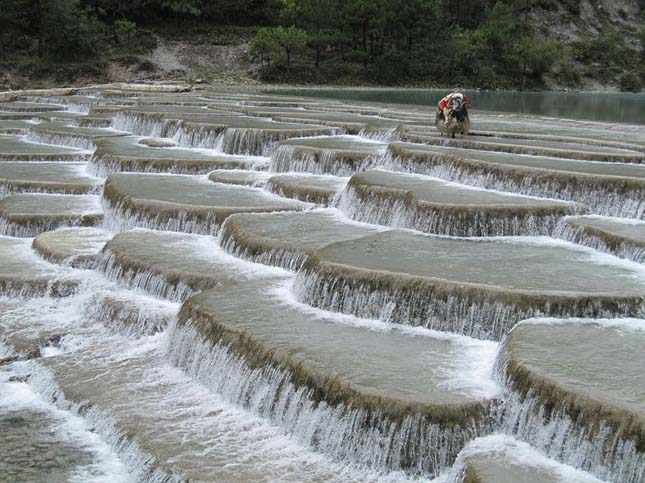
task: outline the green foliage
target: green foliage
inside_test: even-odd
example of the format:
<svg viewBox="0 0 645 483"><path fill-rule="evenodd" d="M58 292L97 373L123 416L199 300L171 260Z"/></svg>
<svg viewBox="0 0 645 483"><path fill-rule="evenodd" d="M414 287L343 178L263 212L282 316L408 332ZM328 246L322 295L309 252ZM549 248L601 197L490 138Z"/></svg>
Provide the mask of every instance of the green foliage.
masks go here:
<svg viewBox="0 0 645 483"><path fill-rule="evenodd" d="M640 92L643 88L643 83L640 75L632 71L628 71L620 77L619 82L619 86L621 90L625 92Z"/></svg>
<svg viewBox="0 0 645 483"><path fill-rule="evenodd" d="M287 66L290 66L290 63L292 54L300 51L305 47L307 39L307 35L305 31L293 26L286 28L281 26L271 30L270 34L272 37L276 45L284 51Z"/></svg>
<svg viewBox="0 0 645 483"><path fill-rule="evenodd" d="M279 27L259 29L251 47L251 55L259 57L263 64L265 57L270 64L270 58L272 53L280 52L284 53L285 62L287 67L290 67L293 54L298 52L305 48L307 40L307 35L305 31L294 26L286 28L279 25Z"/></svg>
<svg viewBox="0 0 645 483"><path fill-rule="evenodd" d="M277 46L272 35L272 29L268 28L260 28L258 31L250 47L250 54L252 58L257 59L259 58L263 67L266 61L267 66L270 67L271 58L271 54L276 50Z"/></svg>
<svg viewBox="0 0 645 483"><path fill-rule="evenodd" d="M159 0L159 5L162 9L166 9L173 13L179 14L200 15L201 13L201 9L200 7L202 3L200 0Z"/></svg>
<svg viewBox="0 0 645 483"><path fill-rule="evenodd" d="M114 22L114 31L117 42L125 44L131 44L135 37L137 29L136 23L125 19L119 19Z"/></svg>
<svg viewBox="0 0 645 483"><path fill-rule="evenodd" d="M0 15L0 59L5 66L18 57L38 56L41 61L104 63L131 58L132 68L141 60L137 57L155 47L156 35L199 43L223 45L251 41L250 56L260 64L260 78L277 81L370 83L478 86L482 88L539 88L550 78L569 86L577 86L586 75L630 89L645 78L645 29L626 40L625 33L604 29L600 36L581 39L567 50L555 41L543 38L531 25L535 14L557 8L572 16L579 13L579 2L572 0L4 0Z"/></svg>
<svg viewBox="0 0 645 483"><path fill-rule="evenodd" d="M487 88L516 86L531 87L543 85L543 75L553 72L563 52L558 43L544 39L533 33L525 15L534 8L543 7L552 0L491 1L485 0L283 0L282 19L303 29L307 35L305 58L310 58L320 80L325 78L323 72L325 63L336 65L347 62L357 64L359 76L368 81L391 84L403 84L409 82L464 84ZM266 31L258 33L254 52L271 52L276 49L270 44L280 45L275 34L268 40ZM272 69L272 77L280 75Z"/></svg>
<svg viewBox="0 0 645 483"><path fill-rule="evenodd" d="M103 26L93 14L81 5L80 0L49 0L40 3L40 26L39 39L41 52L54 59L65 59L73 56L75 61L96 55L100 48L100 44L103 38Z"/></svg>

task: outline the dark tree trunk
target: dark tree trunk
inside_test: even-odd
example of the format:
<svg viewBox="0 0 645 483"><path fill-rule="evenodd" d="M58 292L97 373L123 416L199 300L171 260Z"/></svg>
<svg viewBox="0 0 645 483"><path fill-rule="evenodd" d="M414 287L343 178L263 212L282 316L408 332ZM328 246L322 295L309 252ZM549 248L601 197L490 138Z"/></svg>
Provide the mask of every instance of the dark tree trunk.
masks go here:
<svg viewBox="0 0 645 483"><path fill-rule="evenodd" d="M363 50L366 54L368 52L367 45L367 40L368 24L368 20L364 19L362 26L362 34Z"/></svg>
<svg viewBox="0 0 645 483"><path fill-rule="evenodd" d="M33 0L32 7L32 22L35 27L37 42L37 48L38 56L42 58L44 56L43 33L44 28L43 24L41 4L41 0Z"/></svg>

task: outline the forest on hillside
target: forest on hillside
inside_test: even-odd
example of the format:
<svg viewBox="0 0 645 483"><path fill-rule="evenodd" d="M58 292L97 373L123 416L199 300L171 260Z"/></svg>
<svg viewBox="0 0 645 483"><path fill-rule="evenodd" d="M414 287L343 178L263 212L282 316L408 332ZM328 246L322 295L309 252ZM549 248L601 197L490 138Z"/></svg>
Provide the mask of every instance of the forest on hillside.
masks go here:
<svg viewBox="0 0 645 483"><path fill-rule="evenodd" d="M250 37L250 54L257 66L254 75L264 82L448 86L459 85L484 88L543 88L547 83L576 88L585 76L628 90L641 90L645 79L645 30L621 31L608 24L596 35L585 35L566 43L539 32L535 25L536 12L559 8L572 16L579 15L579 2L568 0L4 0L0 15L0 67L5 71L18 71L23 77L56 76L59 83L84 77L100 78L109 62L136 63L137 56L154 49L156 37L167 35L181 36L188 41L235 42L235 37L204 35L211 30L221 32L221 26L243 26ZM641 19L645 9L640 0ZM152 68L140 62L140 69Z"/></svg>

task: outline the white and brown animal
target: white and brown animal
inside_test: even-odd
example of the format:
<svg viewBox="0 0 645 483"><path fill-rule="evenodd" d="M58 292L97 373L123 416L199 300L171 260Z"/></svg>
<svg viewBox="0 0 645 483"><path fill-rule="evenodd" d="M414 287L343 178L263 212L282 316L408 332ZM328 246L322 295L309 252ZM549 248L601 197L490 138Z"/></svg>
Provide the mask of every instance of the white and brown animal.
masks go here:
<svg viewBox="0 0 645 483"><path fill-rule="evenodd" d="M468 110L470 106L468 98L462 94L457 92L444 97L438 105L436 113L435 126L442 135L448 135L453 138L458 134L465 135L469 133L470 129L470 122Z"/></svg>

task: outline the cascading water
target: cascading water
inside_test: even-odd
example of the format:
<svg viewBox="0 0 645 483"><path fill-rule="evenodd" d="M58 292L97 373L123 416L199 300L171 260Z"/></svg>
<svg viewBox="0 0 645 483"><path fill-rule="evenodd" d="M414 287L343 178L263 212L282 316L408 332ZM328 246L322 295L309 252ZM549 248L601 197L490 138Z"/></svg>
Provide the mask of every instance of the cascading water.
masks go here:
<svg viewBox="0 0 645 483"><path fill-rule="evenodd" d="M459 158L444 154L424 155L420 157L394 155L390 153L382 158L377 164L387 169L431 176L450 181L482 188L515 193L530 196L551 198L576 202L593 207L595 213L610 216L643 219L645 215L645 206L642 186L632 186L625 180L598 181L589 175L583 179L575 179L568 176L555 174L552 176L523 174L519 175L508 170L498 169L494 166L481 166L460 162Z"/></svg>
<svg viewBox="0 0 645 483"><path fill-rule="evenodd" d="M599 251L612 254L618 257L633 261L639 263L645 263L645 244L627 239L622 239L600 231L596 231L592 229L587 229L583 226L579 226L572 224L566 219L559 221L553 233L553 237L560 238L575 243L589 247Z"/></svg>
<svg viewBox="0 0 645 483"><path fill-rule="evenodd" d="M171 332L170 360L192 377L219 394L284 428L305 444L341 460L347 459L375 468L385 470L398 470L405 469L414 473L433 473L449 465L465 442L481 431L477 426L462 428L457 425L447 432L423 418L406 419L400 422L389 421L381 415L342 406L332 407L323 402L316 403L312 392L291 385L289 374L271 366L260 369L250 368L244 360L223 346L214 345L200 337L190 326L190 321L186 321L186 326ZM420 433L424 435L418 445L411 446L411 441L417 438Z"/></svg>
<svg viewBox="0 0 645 483"><path fill-rule="evenodd" d="M87 137L77 136L52 132L33 130L27 135L26 139L31 142L56 145L70 147L80 149L87 151L94 151L96 146L92 139Z"/></svg>
<svg viewBox="0 0 645 483"><path fill-rule="evenodd" d="M514 384L508 373L508 360L502 347L496 363L494 373L497 380L505 389L501 399L504 403L500 405L496 416L498 427L503 431L527 443L550 457L572 466L589 472L602 479L631 483L640 482L645 471L645 454L637 448L633 441L617 438L615 425L608 421L600 421L597 425L587 422L583 414L570 415L564 402L561 407L551 407L538 399L533 391L522 394L514 389Z"/></svg>
<svg viewBox="0 0 645 483"><path fill-rule="evenodd" d="M157 269L169 242L146 247L154 262L107 248L78 264L32 250L30 236L56 228L56 222L36 217L28 227L0 219L0 233L26 238L9 243L8 260L20 253L43 273L32 277L14 273L0 274L0 424L16 414L25 423L18 434L14 423L1 443L0 480L10 457L36 472L69 481L148 481L158 483L186 481L391 482L423 481L442 472L443 481L463 481L472 455L508 448L519 451L566 481L593 482L593 476L621 483L638 483L645 469L645 454L632 440L616 437L612 424L590 426L586 418L572 416L565 407L547 406L536 391L520 392L512 382L502 347L492 374L502 389L477 418L464 417L444 425L423 412L394 419L388 402L367 406L340 403L316 388L322 375L314 374L303 382L290 367L276 363L282 355L278 349L270 358L240 350L239 344L253 344L244 333L218 339L199 330L199 313L189 310L192 297L206 290L241 285L251 279L273 276L294 277L289 302L319 324L346 323L327 319L350 317L351 323L382 332L403 330L412 339L439 330L500 341L519 320L548 313L564 316L645 316L644 305L625 299L590 302L535 304L490 298L467 288L406 286L403 279L381 285L373 273L360 280L349 278L345 267L328 270L315 266L316 251L259 246L230 234L222 217L159 208L134 210L125 200L104 198L104 227L113 234L135 228L196 233L212 237L213 245L183 242L173 245L177 250L218 251L220 267L196 256L191 273L173 268ZM636 218L645 216L642 187L634 179L525 174L470 162L442 154L415 156L393 150L386 154L329 148L311 149L279 141L299 131L246 128L248 120L219 125L215 113L212 122L179 121L164 112L136 112L136 106L152 103L145 95L92 89L76 93L102 99L100 104L75 104L44 96L22 99L40 104L49 112L58 104L79 115L62 133L32 128L24 140L58 146L46 159L87 161L96 146L90 137L72 133L75 127L105 127L111 114L111 128L141 136L172 139L179 147L250 156L271 155L270 171L349 175L375 167L429 175L474 186L584 203L595 213ZM558 215L516 217L492 222L479 213L467 218L432 215L411 208L405 198L384 200L376 191L364 195L349 186L332 201L344 214L357 221L455 236L551 235L642 263L644 249L627 245L615 246L563 223ZM472 353L477 372L451 373L445 384L458 386L464 377L489 380L490 341L477 341L489 349ZM366 142L396 143L400 130L364 128L359 132ZM98 175L128 170L127 164L92 165ZM39 456L30 461L22 447L36 440ZM13 160L21 147L1 150L0 159ZM8 480L28 479L28 473L16 473L15 464ZM376 384L366 369L365 379L352 384ZM306 352L289 351L284 357L305 357ZM63 221L67 226L83 223L80 217ZM60 154L61 146L86 150ZM44 263L35 253L60 264ZM340 312L378 320L356 319ZM385 371L377 376L384 380L392 375Z"/></svg>
<svg viewBox="0 0 645 483"><path fill-rule="evenodd" d="M563 207L558 214L555 209L542 209L524 210L519 206L514 210L510 208L505 211L497 206L491 206L489 210L483 209L474 212L468 207L448 206L415 200L405 190L381 189L377 187L355 187L350 184L336 197L334 206L353 220L398 228L407 228L429 233L451 236L470 237L495 236L547 236L553 233L562 217L566 212ZM574 212L576 208L572 206L569 212Z"/></svg>

